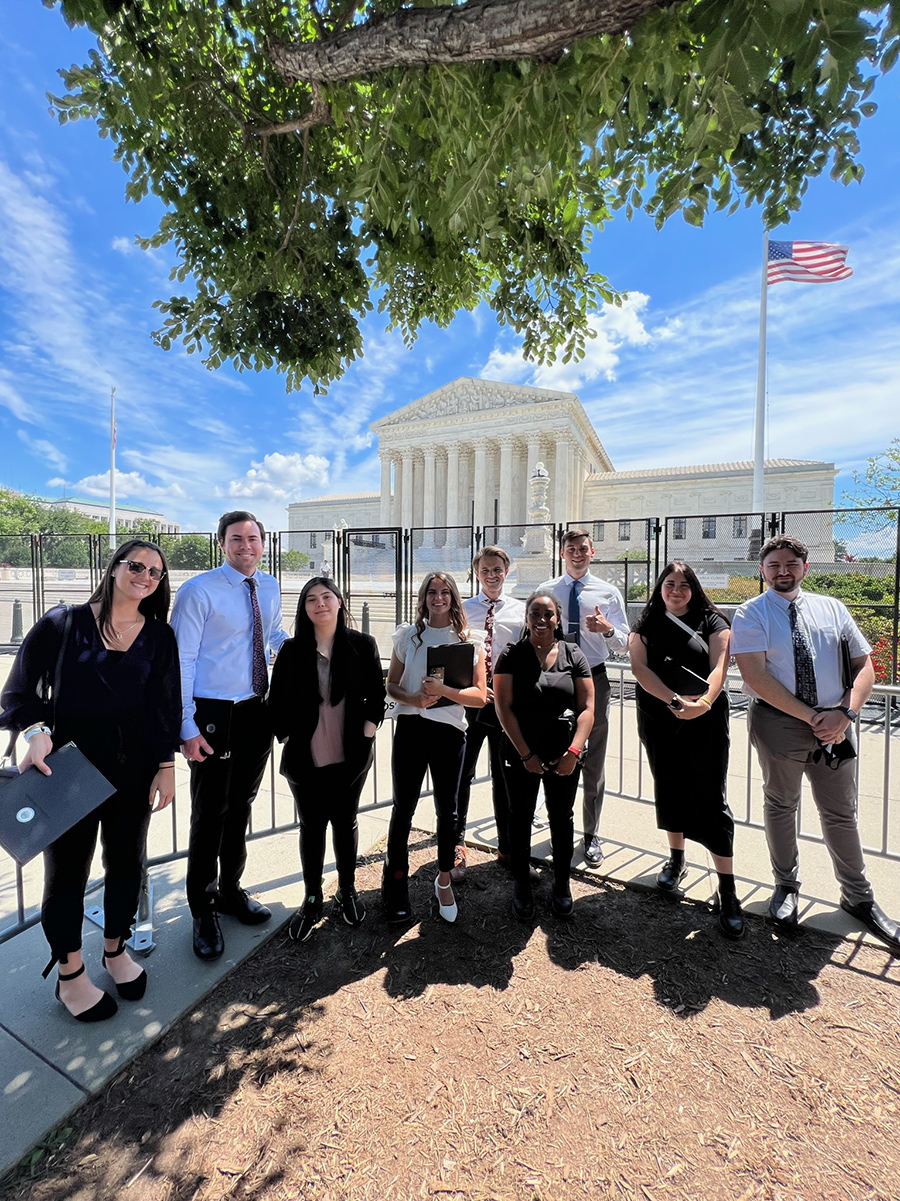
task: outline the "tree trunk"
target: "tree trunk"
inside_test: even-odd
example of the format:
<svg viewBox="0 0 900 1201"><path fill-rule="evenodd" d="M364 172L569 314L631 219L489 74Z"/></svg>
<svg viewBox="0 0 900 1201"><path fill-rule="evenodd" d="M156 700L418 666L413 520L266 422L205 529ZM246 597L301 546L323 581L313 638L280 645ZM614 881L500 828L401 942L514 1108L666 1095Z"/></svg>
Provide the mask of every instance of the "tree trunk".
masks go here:
<svg viewBox="0 0 900 1201"><path fill-rule="evenodd" d="M472 0L462 5L402 9L387 17L374 19L320 42L270 43L269 56L287 82L332 84L398 66L407 68L488 60L552 59L577 40L602 34L619 34L630 28L646 13L676 0Z"/></svg>

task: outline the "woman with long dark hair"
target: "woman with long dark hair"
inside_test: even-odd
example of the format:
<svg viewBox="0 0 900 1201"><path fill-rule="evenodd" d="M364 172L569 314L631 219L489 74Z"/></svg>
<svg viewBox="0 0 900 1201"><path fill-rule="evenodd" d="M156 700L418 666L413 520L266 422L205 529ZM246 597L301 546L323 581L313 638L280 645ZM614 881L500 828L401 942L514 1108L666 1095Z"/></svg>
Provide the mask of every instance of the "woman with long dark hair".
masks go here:
<svg viewBox="0 0 900 1201"><path fill-rule="evenodd" d="M330 577L318 576L307 581L300 594L293 637L282 646L275 663L267 702L275 735L284 745L280 766L294 796L300 825L300 853L306 900L289 925L289 936L300 942L308 940L323 913L323 871L327 827L330 822L339 884L334 910L353 928L362 924L366 910L355 889L359 799L373 756L373 740L385 710L385 687L376 640L349 627L343 595Z"/></svg>
<svg viewBox="0 0 900 1201"><path fill-rule="evenodd" d="M657 825L668 834L669 856L656 882L663 891L673 891L685 877L684 850L686 838L699 842L711 853L719 875L715 902L720 931L728 938L741 938L745 929L733 875L733 818L726 802L725 789L729 752L729 707L725 686L729 657L730 630L728 621L710 601L691 566L677 559L663 569L629 639L631 666L638 685L636 692L638 730L654 778Z"/></svg>
<svg viewBox="0 0 900 1201"><path fill-rule="evenodd" d="M506 646L494 668L494 691L496 708L506 737L503 752L504 771L510 802L509 834L512 872L515 880L513 912L521 921L530 921L535 913L529 869L532 825L539 786L543 781L550 829L554 879L550 908L557 917L568 919L574 911L569 878L574 845L574 804L585 747L594 721L594 685L589 663L579 647L563 640L563 619L559 603L553 595L539 590L526 601L525 632L519 641Z"/></svg>
<svg viewBox="0 0 900 1201"><path fill-rule="evenodd" d="M486 678L483 647L477 632L469 632L456 583L451 575L441 572L428 572L419 588L415 622L400 626L394 633L387 692L397 703L392 759L393 801L382 887L386 920L399 923L410 918L408 841L426 770L430 771L437 819L438 871L433 887L442 919L454 922L458 912L449 875L454 863L457 798L465 746L466 708L482 708L486 700ZM457 689L428 673L428 648L474 642L473 685Z"/></svg>
<svg viewBox="0 0 900 1201"><path fill-rule="evenodd" d="M41 920L52 955L44 975L58 962L57 997L76 1020L92 1023L113 1016L117 1002L87 977L81 951L84 892L99 828L105 873L103 964L121 998L135 1002L144 995L148 977L124 948L137 910L150 815L166 807L174 797L174 754L179 741L181 706L178 655L174 635L167 622L170 594L167 563L159 546L133 538L113 553L102 580L87 604L53 609L35 624L22 643L2 696L0 726L22 732L29 746L20 766L51 773L44 760L54 747L72 741L117 790L112 796L53 843L44 851L44 886ZM60 656L59 695L49 697Z"/></svg>

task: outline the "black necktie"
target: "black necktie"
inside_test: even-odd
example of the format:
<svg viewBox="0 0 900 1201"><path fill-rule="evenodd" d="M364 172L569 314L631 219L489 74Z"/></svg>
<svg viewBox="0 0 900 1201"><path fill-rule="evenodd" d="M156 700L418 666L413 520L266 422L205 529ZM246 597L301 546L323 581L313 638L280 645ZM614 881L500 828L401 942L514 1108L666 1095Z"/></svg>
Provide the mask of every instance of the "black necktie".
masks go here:
<svg viewBox="0 0 900 1201"><path fill-rule="evenodd" d="M570 592L568 611L568 633L574 636L575 643L580 646L581 642L579 594L583 586L583 580L575 580L572 585Z"/></svg>
<svg viewBox="0 0 900 1201"><path fill-rule="evenodd" d="M795 671L795 696L812 707L817 707L818 701L814 662L810 646L804 630L798 623L797 602L791 601L788 608L793 647Z"/></svg>
<svg viewBox="0 0 900 1201"><path fill-rule="evenodd" d="M249 585L253 620L252 651L252 685L253 693L257 696L265 696L268 686L268 677L261 614L256 593L257 585L255 578L250 578L245 581Z"/></svg>

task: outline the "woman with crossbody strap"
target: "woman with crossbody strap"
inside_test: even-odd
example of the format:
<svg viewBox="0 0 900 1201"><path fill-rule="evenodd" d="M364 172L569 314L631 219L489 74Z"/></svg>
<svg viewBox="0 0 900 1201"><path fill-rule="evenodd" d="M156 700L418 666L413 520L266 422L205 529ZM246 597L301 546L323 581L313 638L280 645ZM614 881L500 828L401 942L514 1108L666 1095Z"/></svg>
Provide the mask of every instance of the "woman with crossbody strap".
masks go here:
<svg viewBox="0 0 900 1201"><path fill-rule="evenodd" d="M660 890L674 891L687 874L684 861L685 839L700 842L712 855L718 875L718 886L714 903L720 931L728 938L741 938L745 929L733 875L733 818L726 802L725 789L729 751L729 704L724 688L729 659L730 628L726 619L710 601L691 566L682 561L673 561L663 569L628 641L632 670L638 685L636 694L639 735L645 749L654 781L657 826L668 834L669 856L656 881Z"/></svg>

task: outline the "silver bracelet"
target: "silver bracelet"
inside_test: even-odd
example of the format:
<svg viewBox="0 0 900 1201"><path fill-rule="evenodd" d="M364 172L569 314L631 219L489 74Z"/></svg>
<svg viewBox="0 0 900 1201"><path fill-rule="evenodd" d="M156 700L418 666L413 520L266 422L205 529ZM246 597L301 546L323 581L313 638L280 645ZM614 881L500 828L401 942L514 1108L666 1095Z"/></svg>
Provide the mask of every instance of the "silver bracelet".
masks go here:
<svg viewBox="0 0 900 1201"><path fill-rule="evenodd" d="M29 742L36 735L40 733L50 736L51 732L50 728L45 725L41 725L26 732L23 735L24 741Z"/></svg>

